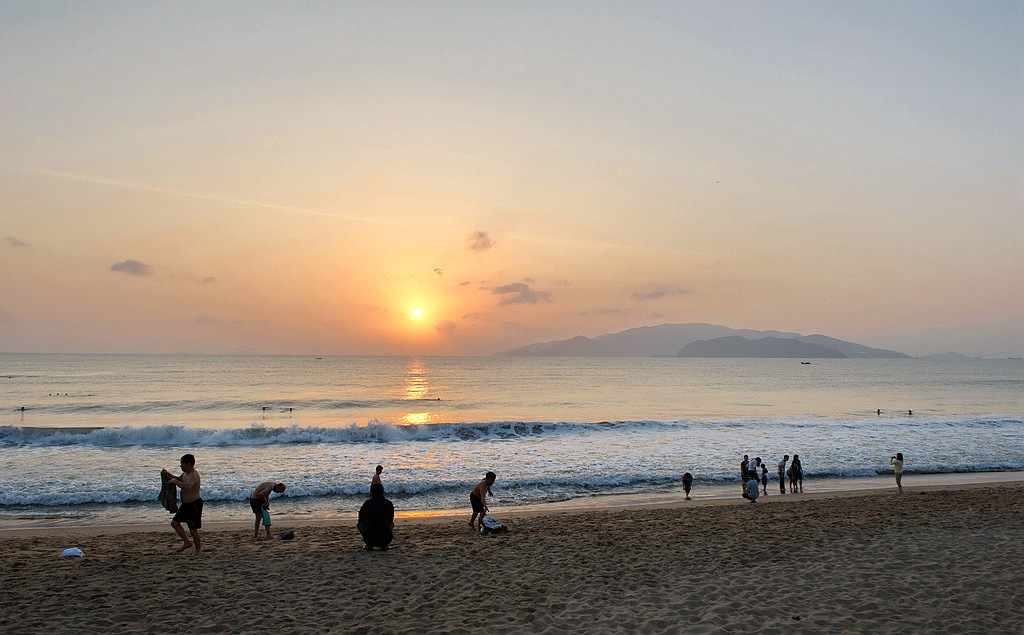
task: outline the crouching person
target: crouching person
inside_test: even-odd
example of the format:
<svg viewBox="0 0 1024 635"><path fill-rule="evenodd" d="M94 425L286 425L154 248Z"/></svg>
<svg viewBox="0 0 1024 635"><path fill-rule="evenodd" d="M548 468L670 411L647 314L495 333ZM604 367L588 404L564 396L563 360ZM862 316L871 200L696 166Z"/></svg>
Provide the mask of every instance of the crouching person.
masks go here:
<svg viewBox="0 0 1024 635"><path fill-rule="evenodd" d="M385 551L393 540L394 514L394 507L391 501L385 498L383 485L379 483L373 483L370 489L370 497L360 508L357 527L365 543L364 549L371 552L375 547Z"/></svg>

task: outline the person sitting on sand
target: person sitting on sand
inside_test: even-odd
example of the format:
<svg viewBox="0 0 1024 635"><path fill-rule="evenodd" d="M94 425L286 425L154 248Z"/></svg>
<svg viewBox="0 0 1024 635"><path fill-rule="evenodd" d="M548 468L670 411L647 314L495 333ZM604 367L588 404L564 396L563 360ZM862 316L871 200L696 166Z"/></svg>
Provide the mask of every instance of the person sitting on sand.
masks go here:
<svg viewBox="0 0 1024 635"><path fill-rule="evenodd" d="M901 481L903 469L903 457L902 453L897 453L891 457L891 463L894 467L895 480L898 488L898 493L902 493Z"/></svg>
<svg viewBox="0 0 1024 635"><path fill-rule="evenodd" d="M169 475L167 482L180 488L181 504L177 513L173 516L171 524L174 529L183 542L183 546L178 550L182 552L194 547L196 554L201 552L201 542L200 533L203 501L200 495L200 475L195 469L195 457L191 454L186 454L181 457L180 466L183 472L180 476L176 476L165 470L161 472ZM182 521L188 525L192 538L191 542L182 527Z"/></svg>
<svg viewBox="0 0 1024 635"><path fill-rule="evenodd" d="M249 498L251 508L256 517L254 528L254 540L260 540L259 531L261 520L265 528L267 540L271 538L271 521L269 511L269 498L271 492L278 493L283 493L287 486L283 483L277 483L273 481L265 481L257 486Z"/></svg>
<svg viewBox="0 0 1024 635"><path fill-rule="evenodd" d="M787 469L786 465L789 460L789 456L787 453L783 458L778 464L777 466L780 483L780 490L782 494L786 494L786 475Z"/></svg>
<svg viewBox="0 0 1024 635"><path fill-rule="evenodd" d="M685 494L685 499L690 501L690 492L692 484L692 476L690 472L685 472L682 476L682 482Z"/></svg>
<svg viewBox="0 0 1024 635"><path fill-rule="evenodd" d="M363 503L359 511L357 527L365 544L364 549L368 551L378 548L383 551L388 548L393 539L394 517L394 507L392 502L385 498L384 486L380 483L373 483L370 489L370 498Z"/></svg>
<svg viewBox="0 0 1024 635"><path fill-rule="evenodd" d="M752 478L749 479L744 487L745 491L742 495L744 499L748 499L751 503L755 503L759 495L758 479Z"/></svg>
<svg viewBox="0 0 1024 635"><path fill-rule="evenodd" d="M469 525L479 532L481 530L483 518L489 510L486 504L486 495L494 496L490 489L496 479L495 473L491 472L487 472L484 478L477 483L470 495L470 500L472 508L472 513ZM478 523L474 523L479 515Z"/></svg>

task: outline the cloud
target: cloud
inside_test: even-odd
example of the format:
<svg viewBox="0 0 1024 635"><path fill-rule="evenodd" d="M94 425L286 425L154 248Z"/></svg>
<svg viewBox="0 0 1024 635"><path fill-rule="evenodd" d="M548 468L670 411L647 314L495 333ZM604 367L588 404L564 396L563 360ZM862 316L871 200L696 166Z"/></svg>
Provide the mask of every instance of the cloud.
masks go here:
<svg viewBox="0 0 1024 635"><path fill-rule="evenodd" d="M202 285L206 285L215 283L217 280L216 278L211 276L212 277L206 277L199 280L199 284Z"/></svg>
<svg viewBox="0 0 1024 635"><path fill-rule="evenodd" d="M684 289L668 289L666 290L655 290L647 292L640 292L631 294L630 297L639 300L647 300L656 299L678 295L683 295L689 292Z"/></svg>
<svg viewBox="0 0 1024 635"><path fill-rule="evenodd" d="M435 330L439 332L444 334L449 335L456 330L457 326L453 321L449 320L442 320L435 325Z"/></svg>
<svg viewBox="0 0 1024 635"><path fill-rule="evenodd" d="M625 309L618 308L616 309L607 309L592 311L583 311L578 313L579 316L602 316L621 315L631 313Z"/></svg>
<svg viewBox="0 0 1024 635"><path fill-rule="evenodd" d="M4 244L12 248L27 248L31 247L31 245L14 237L8 236L3 241Z"/></svg>
<svg viewBox="0 0 1024 635"><path fill-rule="evenodd" d="M111 266L110 270L116 272L120 272L136 276L147 276L151 275L153 270L152 266L135 260L126 260L118 263Z"/></svg>
<svg viewBox="0 0 1024 635"><path fill-rule="evenodd" d="M532 289L529 285L522 283L513 283L492 289L492 293L505 296L501 300L500 304L536 303L542 300L549 301L549 293Z"/></svg>
<svg viewBox="0 0 1024 635"><path fill-rule="evenodd" d="M469 235L468 239L469 247L472 251L478 253L489 250L494 246L494 242L490 238L488 233L483 231L476 231Z"/></svg>
<svg viewBox="0 0 1024 635"><path fill-rule="evenodd" d="M439 276L443 276L445 272L444 269L438 267L433 269L433 273L434 273Z"/></svg>

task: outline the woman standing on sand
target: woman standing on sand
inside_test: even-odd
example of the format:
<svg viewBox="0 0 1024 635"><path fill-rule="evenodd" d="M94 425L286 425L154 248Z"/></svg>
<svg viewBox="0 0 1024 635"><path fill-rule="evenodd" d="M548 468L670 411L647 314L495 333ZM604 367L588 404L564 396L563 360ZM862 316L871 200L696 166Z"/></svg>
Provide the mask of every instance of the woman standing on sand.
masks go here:
<svg viewBox="0 0 1024 635"><path fill-rule="evenodd" d="M903 457L902 453L897 453L891 457L891 463L894 467L895 480L898 488L898 493L902 493L901 481L903 468Z"/></svg>

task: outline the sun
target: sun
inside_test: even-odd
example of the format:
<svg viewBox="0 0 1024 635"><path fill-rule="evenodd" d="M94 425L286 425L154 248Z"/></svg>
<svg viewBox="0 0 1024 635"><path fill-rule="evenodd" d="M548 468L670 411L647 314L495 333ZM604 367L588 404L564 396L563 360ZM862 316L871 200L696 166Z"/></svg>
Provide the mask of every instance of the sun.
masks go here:
<svg viewBox="0 0 1024 635"><path fill-rule="evenodd" d="M420 308L416 308L412 310L412 315L414 318L418 318L422 317L423 313L423 312Z"/></svg>

